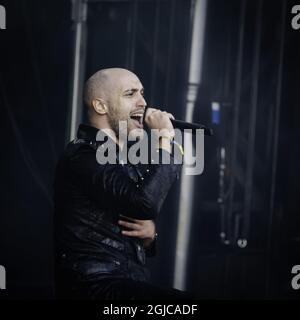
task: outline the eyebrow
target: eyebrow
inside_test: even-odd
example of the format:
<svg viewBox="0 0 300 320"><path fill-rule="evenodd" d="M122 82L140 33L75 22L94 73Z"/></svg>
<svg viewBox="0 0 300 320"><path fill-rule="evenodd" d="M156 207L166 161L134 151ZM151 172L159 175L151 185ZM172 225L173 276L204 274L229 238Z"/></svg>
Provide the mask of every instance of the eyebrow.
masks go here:
<svg viewBox="0 0 300 320"><path fill-rule="evenodd" d="M123 92L124 93L132 92L133 90L133 92L142 91L144 92L144 88L142 87L141 89L135 88L128 89Z"/></svg>

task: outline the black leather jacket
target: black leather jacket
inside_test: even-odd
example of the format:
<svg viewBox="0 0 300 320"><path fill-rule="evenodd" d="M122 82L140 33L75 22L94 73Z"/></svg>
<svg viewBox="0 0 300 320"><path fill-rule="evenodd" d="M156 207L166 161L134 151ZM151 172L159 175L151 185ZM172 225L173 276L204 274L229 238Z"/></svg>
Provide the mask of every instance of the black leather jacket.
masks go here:
<svg viewBox="0 0 300 320"><path fill-rule="evenodd" d="M85 125L80 125L76 139L68 144L57 166L54 189L55 214L54 218L55 234L55 254L57 285L70 286L87 279L103 279L108 277L129 278L146 282L150 277L145 266L145 251L140 239L122 235L118 222L120 214L139 219L151 219L155 220L171 186L179 175L180 165L175 165L171 155L171 164L163 164L135 165L127 164L123 165L117 160L117 164L110 164L100 165L96 159L96 151L103 143L96 140L97 128ZM164 157L167 152L159 149L160 157Z"/></svg>

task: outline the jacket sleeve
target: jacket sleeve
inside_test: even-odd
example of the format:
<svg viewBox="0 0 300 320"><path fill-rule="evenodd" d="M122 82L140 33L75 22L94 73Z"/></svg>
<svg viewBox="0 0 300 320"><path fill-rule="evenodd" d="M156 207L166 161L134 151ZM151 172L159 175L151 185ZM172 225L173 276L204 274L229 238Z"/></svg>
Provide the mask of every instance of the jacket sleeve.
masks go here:
<svg viewBox="0 0 300 320"><path fill-rule="evenodd" d="M120 164L110 164L100 165L96 159L95 151L88 146L81 146L74 156L69 158L69 166L73 181L79 185L90 196L103 207L110 208L114 206L121 208L124 213L132 218L141 219L155 219L158 214L167 195L173 183L179 175L180 165L174 163L174 158L170 156L170 164L153 164L149 165L149 170L141 180L137 183L129 177L125 167ZM159 148L159 156L160 160L167 156L167 152Z"/></svg>

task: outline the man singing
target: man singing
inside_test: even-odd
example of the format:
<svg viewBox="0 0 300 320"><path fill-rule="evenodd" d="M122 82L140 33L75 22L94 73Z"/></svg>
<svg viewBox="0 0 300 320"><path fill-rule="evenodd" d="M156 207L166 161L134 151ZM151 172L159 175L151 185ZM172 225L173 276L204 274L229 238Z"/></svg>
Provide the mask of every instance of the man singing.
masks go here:
<svg viewBox="0 0 300 320"><path fill-rule="evenodd" d="M151 163L140 165L121 162L119 156L126 141L122 137L141 131L146 105L143 86L136 75L126 69L112 68L98 71L86 82L84 90L84 100L88 113L89 125L80 125L75 139L68 144L57 166L55 181L55 215L54 219L55 233L55 254L56 288L57 297L80 299L173 299L190 298L189 294L175 289L165 289L150 284L148 271L145 266L145 255L155 255L155 244L156 232L154 222L173 183L179 175L180 165L174 163L170 143L174 137L174 129L170 120L171 115L156 109L148 109L144 120L149 129L164 130L163 136L157 139L156 149L160 160L169 157L170 164ZM107 133L108 138L116 147L115 163L100 164L96 157L97 151L105 142L96 138L99 131ZM120 120L126 123L126 132L119 133Z"/></svg>

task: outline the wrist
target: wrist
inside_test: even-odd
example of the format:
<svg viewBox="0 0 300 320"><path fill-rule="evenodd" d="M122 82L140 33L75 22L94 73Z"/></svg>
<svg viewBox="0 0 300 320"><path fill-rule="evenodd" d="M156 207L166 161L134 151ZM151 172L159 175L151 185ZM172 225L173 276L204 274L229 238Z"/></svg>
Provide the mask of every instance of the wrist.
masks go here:
<svg viewBox="0 0 300 320"><path fill-rule="evenodd" d="M169 152L170 154L171 152L171 142L173 138L174 137L168 136L160 136L159 139L159 148L163 149Z"/></svg>
<svg viewBox="0 0 300 320"><path fill-rule="evenodd" d="M158 235L156 232L152 237L148 238L144 238L143 240L143 244L145 248L147 248L151 246L154 241L156 241L156 240L158 236Z"/></svg>

